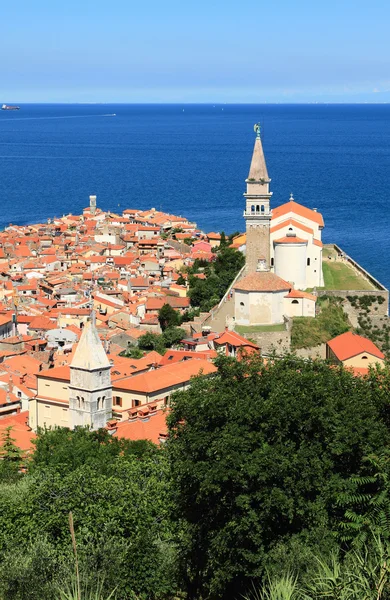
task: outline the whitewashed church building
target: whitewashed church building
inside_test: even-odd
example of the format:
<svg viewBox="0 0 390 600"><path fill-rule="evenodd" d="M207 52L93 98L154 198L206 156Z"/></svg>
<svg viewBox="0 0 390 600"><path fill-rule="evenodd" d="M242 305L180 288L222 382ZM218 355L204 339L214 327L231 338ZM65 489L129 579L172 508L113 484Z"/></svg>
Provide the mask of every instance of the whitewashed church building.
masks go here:
<svg viewBox="0 0 390 600"><path fill-rule="evenodd" d="M239 325L269 325L283 323L286 317L299 316L315 316L316 296L303 290L323 286L321 233L324 226L322 215L315 209L310 209L296 202L292 195L288 202L271 211L270 203L272 194L269 190L270 179L268 174L260 136L260 127L255 125L256 136L253 154L248 177L246 180L247 190L245 194L246 204L244 215L246 223L246 264L245 275L234 285L235 297L235 322Z"/></svg>

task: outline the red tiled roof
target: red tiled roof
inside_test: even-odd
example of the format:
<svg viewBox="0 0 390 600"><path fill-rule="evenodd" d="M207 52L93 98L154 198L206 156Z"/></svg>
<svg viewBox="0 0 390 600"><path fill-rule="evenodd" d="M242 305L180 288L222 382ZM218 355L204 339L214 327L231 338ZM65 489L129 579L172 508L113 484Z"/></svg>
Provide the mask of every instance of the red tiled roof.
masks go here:
<svg viewBox="0 0 390 600"><path fill-rule="evenodd" d="M310 228L295 220L291 218L290 218L270 228L270 233L273 233L289 225L291 225L305 232L313 235L314 231ZM271 223L272 225L272 221L271 219Z"/></svg>
<svg viewBox="0 0 390 600"><path fill-rule="evenodd" d="M294 236L285 236L274 241L274 243L280 244L284 244L288 243L291 244L297 243L295 244L307 244L308 242L307 240Z"/></svg>
<svg viewBox="0 0 390 600"><path fill-rule="evenodd" d="M18 414L5 417L0 419L0 438L1 438L7 427L12 427L11 433L11 437L15 439L16 445L23 451L31 451L34 447L32 442L36 436L27 424L28 416L28 412L26 411ZM2 444L1 439L0 441L0 447Z"/></svg>
<svg viewBox="0 0 390 600"><path fill-rule="evenodd" d="M323 227L324 223L322 215L318 212L308 208L298 203L291 199L290 201L272 210L272 218L275 219L291 212L297 215L312 221Z"/></svg>
<svg viewBox="0 0 390 600"><path fill-rule="evenodd" d="M282 291L289 291L292 289L292 285L271 272L256 272L248 275L237 282L234 286L234 290L267 292Z"/></svg>
<svg viewBox="0 0 390 600"><path fill-rule="evenodd" d="M218 345L222 345L229 344L235 347L242 347L244 346L253 348L259 350L259 346L250 341L246 338L233 331L224 331L218 338L214 339L214 344Z"/></svg>
<svg viewBox="0 0 390 600"><path fill-rule="evenodd" d="M315 301L318 300L316 296L307 292L305 292L297 290L291 290L288 295L284 296L287 298L304 298Z"/></svg>
<svg viewBox="0 0 390 600"><path fill-rule="evenodd" d="M346 332L327 342L327 344L332 351L340 361L346 360L362 353L368 353L382 360L385 358L383 353L379 349L372 341L362 336L360 336L351 332Z"/></svg>
<svg viewBox="0 0 390 600"><path fill-rule="evenodd" d="M130 377L124 380L116 382L116 388L148 394L174 386L185 384L190 381L191 377L199 375L201 371L203 375L208 375L216 372L217 368L207 360L189 360L171 365L167 365L151 371Z"/></svg>
<svg viewBox="0 0 390 600"><path fill-rule="evenodd" d="M129 439L134 441L144 439L149 440L156 444L159 443L161 435L165 437L167 434L166 416L167 412L159 409L155 414L148 414L146 419L138 418L133 421L118 422L116 431L114 434L115 437Z"/></svg>

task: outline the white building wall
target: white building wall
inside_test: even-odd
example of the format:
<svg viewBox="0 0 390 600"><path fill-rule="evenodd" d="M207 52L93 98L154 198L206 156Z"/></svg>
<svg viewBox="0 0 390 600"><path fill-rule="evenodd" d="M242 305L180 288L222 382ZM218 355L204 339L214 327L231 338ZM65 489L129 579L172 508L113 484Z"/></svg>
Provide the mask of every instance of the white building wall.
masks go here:
<svg viewBox="0 0 390 600"><path fill-rule="evenodd" d="M306 276L307 288L320 287L324 285L323 279L322 264L322 247L312 244L308 250L307 257L310 258L310 265L307 265L306 272Z"/></svg>
<svg viewBox="0 0 390 600"><path fill-rule="evenodd" d="M288 291L266 292L250 292L235 290L235 321L237 325L247 326L256 325L264 325L279 324L284 322L283 316L284 314L284 297Z"/></svg>
<svg viewBox="0 0 390 600"><path fill-rule="evenodd" d="M297 243L274 243L274 250L275 254L274 261L274 271L276 275L289 282L292 283L295 289L306 289L307 285L306 278L306 268L307 260L306 255L307 247L306 243Z"/></svg>

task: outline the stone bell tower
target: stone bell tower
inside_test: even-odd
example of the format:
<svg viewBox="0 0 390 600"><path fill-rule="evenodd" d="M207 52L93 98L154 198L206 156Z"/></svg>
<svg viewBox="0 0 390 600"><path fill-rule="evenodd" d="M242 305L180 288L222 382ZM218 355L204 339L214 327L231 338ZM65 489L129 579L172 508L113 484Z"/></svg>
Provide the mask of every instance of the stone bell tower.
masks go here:
<svg viewBox="0 0 390 600"><path fill-rule="evenodd" d="M90 213L91 215L95 215L96 213L96 203L97 199L96 195L91 195L89 196L90 206Z"/></svg>
<svg viewBox="0 0 390 600"><path fill-rule="evenodd" d="M88 426L94 430L104 427L112 417L112 387L110 371L111 365L98 335L93 312L91 320L86 323L70 365L69 408L69 419L71 428L78 426Z"/></svg>
<svg viewBox="0 0 390 600"><path fill-rule="evenodd" d="M254 128L256 136L249 174L246 180L247 190L244 196L246 200L246 207L244 212L244 216L246 223L246 269L247 273L256 272L260 260L264 268L261 270L268 270L270 267L270 226L271 218L270 201L272 194L269 190L270 179L268 174L264 156L260 134L260 124L256 124Z"/></svg>

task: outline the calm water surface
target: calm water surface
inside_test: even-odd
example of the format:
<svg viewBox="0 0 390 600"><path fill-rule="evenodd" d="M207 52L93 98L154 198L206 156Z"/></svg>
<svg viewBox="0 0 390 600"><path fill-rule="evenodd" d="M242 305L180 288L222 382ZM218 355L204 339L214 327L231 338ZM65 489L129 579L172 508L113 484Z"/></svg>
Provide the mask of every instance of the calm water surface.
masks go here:
<svg viewBox="0 0 390 600"><path fill-rule="evenodd" d="M273 194L273 207L287 201L291 191L297 201L322 212L325 220L324 241L335 241L386 285L390 287L390 240L389 236L390 204L390 105L107 105L22 105L18 112L0 111L0 229L12 222L21 224L40 221L69 212L77 214L87 205L89 194L97 194L99 207L116 211L126 208L156 208L187 216L205 230L243 231L243 194L254 140L253 123L263 122L263 142Z"/></svg>

